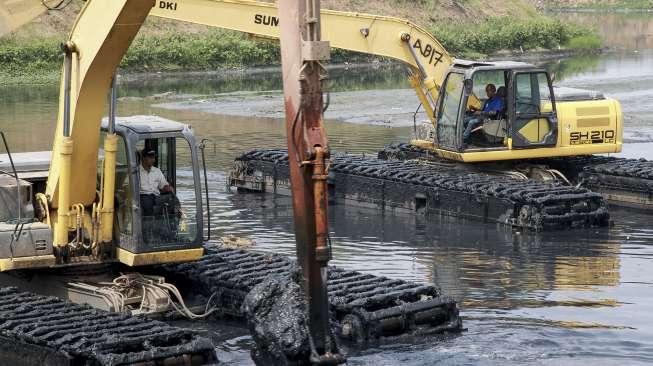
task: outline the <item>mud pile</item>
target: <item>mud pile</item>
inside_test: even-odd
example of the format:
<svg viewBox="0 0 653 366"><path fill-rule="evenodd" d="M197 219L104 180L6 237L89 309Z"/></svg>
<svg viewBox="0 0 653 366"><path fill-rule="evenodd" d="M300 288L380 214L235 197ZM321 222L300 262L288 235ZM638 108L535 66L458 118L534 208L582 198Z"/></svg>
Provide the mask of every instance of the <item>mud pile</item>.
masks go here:
<svg viewBox="0 0 653 366"><path fill-rule="evenodd" d="M188 330L171 326L161 322L115 313L108 313L88 307L69 303L53 297L48 297L20 291L12 287L0 288L0 365L119 365L142 364L186 364L201 365L216 362L215 351L210 341Z"/></svg>
<svg viewBox="0 0 653 366"><path fill-rule="evenodd" d="M458 332L462 326L456 303L450 298L442 296L437 288L431 285L418 284L329 267L328 290L334 332L341 340L356 343L404 334ZM286 283L288 287L296 288L287 281L293 278L290 274L296 272L298 267L294 261L279 255L224 248L207 248L206 255L197 262L163 266L165 276L179 287L201 292L206 297L215 294L214 299L224 314L242 318L246 316L243 305L250 295L249 311L259 319L253 326L267 327L266 319L276 319L265 311L271 307L255 305L261 300L265 306L268 296L281 294L281 301L291 304L294 313L301 311L296 302L298 294L294 292L280 292L285 288L275 282L281 278L280 284ZM291 354L298 354L304 351L303 343L292 339L281 341L288 345ZM279 330L275 328L262 328L253 333L260 333L263 343ZM288 319L302 319L293 315ZM290 325L279 324L282 328ZM293 330L298 334L302 333L298 330Z"/></svg>
<svg viewBox="0 0 653 366"><path fill-rule="evenodd" d="M292 272L270 276L265 280L257 285L246 295L243 305L243 312L246 317L248 326L256 344L256 349L251 353L258 365L269 364L279 365L294 364L310 359L311 353L307 313L308 309L305 302L305 296L300 283L300 274L296 270Z"/></svg>

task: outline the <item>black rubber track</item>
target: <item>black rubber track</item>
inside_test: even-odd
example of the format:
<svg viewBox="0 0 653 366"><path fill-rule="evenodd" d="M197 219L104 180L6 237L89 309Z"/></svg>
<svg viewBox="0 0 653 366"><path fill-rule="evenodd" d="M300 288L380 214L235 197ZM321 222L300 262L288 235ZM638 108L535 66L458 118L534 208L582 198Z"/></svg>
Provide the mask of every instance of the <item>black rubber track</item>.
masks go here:
<svg viewBox="0 0 653 366"><path fill-rule="evenodd" d="M450 298L441 296L439 290L431 285L419 284L330 267L328 281L329 300L331 305L331 314L337 334L344 339L357 342L402 334L441 333L447 331L458 331L462 328L456 303ZM232 316L243 317L241 306L246 295L254 286L261 283L268 275L292 271L297 266L294 261L279 255L224 248L208 248L205 256L197 262L163 266L167 278L181 285L180 288L200 289L205 295L219 294L217 301L224 312Z"/></svg>
<svg viewBox="0 0 653 366"><path fill-rule="evenodd" d="M649 196L653 195L653 161L649 161L642 159L634 159L612 158L604 157L601 159L586 159L581 162L583 169L580 175L584 185L591 189L601 190L607 188L639 193Z"/></svg>
<svg viewBox="0 0 653 366"><path fill-rule="evenodd" d="M609 222L606 200L600 195L585 188L567 186L557 182L546 183L518 180L507 177L450 169L447 165L421 160L388 160L365 156L344 154L334 154L329 170L333 196L347 200L356 200L374 204L382 209L398 207L416 207L415 197L424 197L425 211L496 222L537 231L575 227L607 226ZM275 182L288 180L288 156L284 149L270 150L255 150L244 154L236 159L232 177L252 177L263 176Z"/></svg>
<svg viewBox="0 0 653 366"><path fill-rule="evenodd" d="M188 330L171 326L161 322L117 313L110 313L66 302L57 298L43 296L21 291L13 287L0 287L0 365L127 365L145 363L149 365L167 364L204 364L216 361L214 349L210 341Z"/></svg>
<svg viewBox="0 0 653 366"><path fill-rule="evenodd" d="M563 172L569 179L583 187L593 191L601 192L607 189L642 194L646 196L653 196L653 162L645 159L630 159L596 155L594 156L581 156L533 159L529 161L533 163L548 165ZM403 160L425 158L439 159L426 150L419 147L404 143L393 143L380 150L377 156L381 159L394 159Z"/></svg>

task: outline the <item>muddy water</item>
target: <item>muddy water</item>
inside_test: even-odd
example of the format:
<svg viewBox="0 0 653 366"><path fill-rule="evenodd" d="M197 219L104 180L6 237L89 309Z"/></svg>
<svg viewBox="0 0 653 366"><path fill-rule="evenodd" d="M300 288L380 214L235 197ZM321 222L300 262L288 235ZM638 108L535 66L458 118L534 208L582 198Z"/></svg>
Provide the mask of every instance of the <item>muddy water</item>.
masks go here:
<svg viewBox="0 0 653 366"><path fill-rule="evenodd" d="M483 364L487 365L560 364L653 364L653 318L649 311L653 303L653 230L650 226L651 216L617 209L612 209L613 226L607 229L533 235L482 223L432 217L382 215L377 212L336 206L332 208L330 221L335 265L402 279L433 282L459 301L467 331L455 338L403 340L400 344L379 345L350 357L351 365ZM280 78L277 73L262 72L252 75L160 75L124 80L120 88L119 115L154 114L191 124L197 135L214 141L207 151L214 237L231 234L251 238L256 249L294 255L290 200L237 194L225 190L225 177L235 156L248 148L284 146ZM327 113L327 127L333 148L371 154L388 142L409 138L416 103L400 67L331 71L331 105ZM653 158L653 53L643 48L594 57L582 57L552 62L546 66L556 73L557 84L599 90L620 100L625 114L626 155ZM0 123L16 152L50 148L57 105L57 87L23 88L0 89ZM211 324L184 323L206 332L216 340L220 357L229 364L252 364L248 353L253 341L242 328Z"/></svg>

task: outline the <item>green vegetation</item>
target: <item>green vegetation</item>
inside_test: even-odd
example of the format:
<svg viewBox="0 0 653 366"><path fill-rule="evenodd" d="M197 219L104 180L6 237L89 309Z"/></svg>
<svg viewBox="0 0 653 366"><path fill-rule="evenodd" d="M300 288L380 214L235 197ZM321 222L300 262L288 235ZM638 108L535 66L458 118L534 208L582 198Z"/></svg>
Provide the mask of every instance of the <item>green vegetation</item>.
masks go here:
<svg viewBox="0 0 653 366"><path fill-rule="evenodd" d="M214 30L204 33L172 33L165 35L151 35L138 37L129 49L121 64L121 69L130 72L157 71L200 71L275 65L279 65L280 53L278 43L274 41L252 39L235 32ZM47 38L26 40L27 39L0 38L0 85L31 84L48 84L58 81L63 58L59 45L60 39ZM338 50L332 52L332 63L372 61L371 57Z"/></svg>
<svg viewBox="0 0 653 366"><path fill-rule="evenodd" d="M653 10L653 0L602 0L598 1L593 1L581 3L564 5L556 4L557 5L549 8L553 10L558 9L583 9L603 11L632 10L645 10L649 11Z"/></svg>
<svg viewBox="0 0 653 366"><path fill-rule="evenodd" d="M134 41L121 65L122 70L128 72L151 71L197 71L277 65L280 59L279 45L275 41L251 39L239 33L220 30L210 30L199 33L175 32L141 35ZM569 48L574 49L597 49L601 44L599 37L591 30L549 18L543 17L520 21L505 17L492 18L479 24L453 25L436 28L432 31L448 50L458 56L476 58L502 50L523 50ZM5 38L0 40L0 85L56 83L59 79L62 57L59 47L60 38ZM372 56L337 50L333 50L331 63L372 61Z"/></svg>
<svg viewBox="0 0 653 366"><path fill-rule="evenodd" d="M201 34L172 34L160 36L139 37L131 46L121 65L126 70L205 70L249 66L258 66L276 64L280 58L279 49L276 43L269 41L256 41L235 33L222 31L211 31Z"/></svg>
<svg viewBox="0 0 653 366"><path fill-rule="evenodd" d="M57 40L53 39L33 39L29 43L12 39L0 39L0 85L25 84L40 84L57 82L59 75L59 70L61 66L62 58L59 46Z"/></svg>
<svg viewBox="0 0 653 366"><path fill-rule="evenodd" d="M501 50L517 50L552 49L564 48L571 49L596 49L601 47L601 41L598 35L591 29L568 23L556 19L545 17L539 17L532 19L518 20L507 17L495 17L475 25L449 25L433 29L433 33L450 52L468 57L473 56L479 56L491 54Z"/></svg>

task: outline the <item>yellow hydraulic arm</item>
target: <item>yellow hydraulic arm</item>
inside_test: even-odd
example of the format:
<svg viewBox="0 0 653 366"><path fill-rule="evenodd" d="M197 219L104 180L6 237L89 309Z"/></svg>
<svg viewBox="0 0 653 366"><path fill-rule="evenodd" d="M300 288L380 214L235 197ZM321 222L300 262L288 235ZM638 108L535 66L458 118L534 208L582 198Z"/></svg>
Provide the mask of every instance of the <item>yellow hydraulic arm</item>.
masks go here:
<svg viewBox="0 0 653 366"><path fill-rule="evenodd" d="M70 207L78 205L90 206L96 202L96 177L101 119L105 111L107 96L114 73L122 58L153 6L155 0L89 0L82 9L63 48L66 56L60 94L59 112L49 176L47 182L46 195L51 198L52 208L58 209L55 226L55 246L62 247L68 243L67 235L70 224ZM113 217L113 175L115 171L111 156L115 152L116 136L109 135L105 141L104 181L110 183L101 192L98 222L102 220L100 241L111 241Z"/></svg>
<svg viewBox="0 0 653 366"><path fill-rule="evenodd" d="M408 21L392 17L321 9L321 13L323 38L330 42L331 47L392 58L401 61L409 66L411 70L410 83L415 89L431 120L435 125L434 109L443 80L448 68L452 63L452 58L437 40L424 29ZM150 15L239 31L263 37L279 39L279 18L277 5L248 0L181 0L177 1L157 1Z"/></svg>

